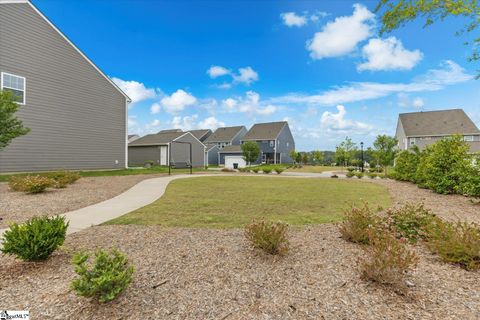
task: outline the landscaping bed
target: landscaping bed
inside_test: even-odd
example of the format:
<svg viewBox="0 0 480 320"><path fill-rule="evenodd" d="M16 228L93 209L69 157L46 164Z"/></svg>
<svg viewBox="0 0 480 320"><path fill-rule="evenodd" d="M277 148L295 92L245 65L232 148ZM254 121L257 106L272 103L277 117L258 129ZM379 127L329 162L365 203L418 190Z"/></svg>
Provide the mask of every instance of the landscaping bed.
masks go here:
<svg viewBox="0 0 480 320"><path fill-rule="evenodd" d="M470 272L453 265L446 264L419 246L412 247L420 257L419 265L409 279L411 285L406 293L397 293L391 288L361 280L355 263L363 253L361 246L342 240L335 224L324 224L291 231L291 250L284 256L271 256L249 248L241 230L162 228L158 226L103 226L91 228L68 237L65 245L68 250L56 252L48 261L40 263L24 263L9 257L2 257L0 299L4 308L15 310L29 310L32 318L73 319L117 319L122 318L175 319L423 319L475 319L480 311L479 272ZM129 288L116 300L106 304L100 304L77 296L69 288L69 283L75 276L68 252L81 249L108 248L114 245L127 254L135 268L134 279Z"/></svg>
<svg viewBox="0 0 480 320"><path fill-rule="evenodd" d="M0 183L0 219L0 228L7 227L9 222L23 222L34 216L41 215L52 215L59 214L74 210L109 199L127 190L142 180L161 176L163 175L132 175L128 176L116 176L94 177L82 178L66 188L58 189L48 189L46 192L38 194L28 194L21 192L10 192L7 183Z"/></svg>

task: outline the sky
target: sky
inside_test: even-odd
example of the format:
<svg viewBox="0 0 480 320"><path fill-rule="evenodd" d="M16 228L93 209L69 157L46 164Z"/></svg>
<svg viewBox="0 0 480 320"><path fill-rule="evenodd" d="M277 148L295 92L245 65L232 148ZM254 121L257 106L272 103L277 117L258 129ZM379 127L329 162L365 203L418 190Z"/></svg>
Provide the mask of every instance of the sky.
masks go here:
<svg viewBox="0 0 480 320"><path fill-rule="evenodd" d="M249 1L187 1L65 0L32 0L34 4L106 74L133 99L129 109L129 133L143 135L170 128L191 129L244 125L248 128L255 123L288 120L299 151L331 150L348 136L358 143L363 142L369 147L378 134L394 135L399 113L457 108L463 108L476 124L480 126L480 80L474 80L480 64L467 62L472 48L463 44L469 38L454 35L466 22L460 18L452 18L424 29L421 21L415 21L391 33L379 35L379 17L373 12L377 1L295 1L269 0Z"/></svg>

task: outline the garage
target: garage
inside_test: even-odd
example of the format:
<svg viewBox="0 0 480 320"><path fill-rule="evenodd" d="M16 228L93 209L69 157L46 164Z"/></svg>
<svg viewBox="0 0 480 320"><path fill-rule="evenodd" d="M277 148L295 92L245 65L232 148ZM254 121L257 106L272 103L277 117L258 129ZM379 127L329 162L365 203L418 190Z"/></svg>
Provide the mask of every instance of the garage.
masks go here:
<svg viewBox="0 0 480 320"><path fill-rule="evenodd" d="M242 168L246 167L246 163L242 156L225 156L225 167L228 168L236 169L238 168Z"/></svg>

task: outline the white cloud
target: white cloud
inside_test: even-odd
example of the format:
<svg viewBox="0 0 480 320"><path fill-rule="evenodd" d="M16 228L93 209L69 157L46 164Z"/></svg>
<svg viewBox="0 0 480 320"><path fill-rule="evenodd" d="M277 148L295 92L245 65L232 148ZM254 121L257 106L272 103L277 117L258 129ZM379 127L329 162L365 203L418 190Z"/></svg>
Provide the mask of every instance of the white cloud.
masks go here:
<svg viewBox="0 0 480 320"><path fill-rule="evenodd" d="M266 104L261 101L259 94L253 91L249 91L245 93L245 97L229 98L222 101L222 105L225 111L230 112L237 112L246 113L250 115L258 114L257 115L267 116L272 114L279 110L279 107L272 104Z"/></svg>
<svg viewBox="0 0 480 320"><path fill-rule="evenodd" d="M238 102L238 101L232 98L228 98L224 100L222 100L222 104L227 110L228 111L234 111L236 106L237 106Z"/></svg>
<svg viewBox="0 0 480 320"><path fill-rule="evenodd" d="M182 111L188 106L195 104L197 100L194 96L187 92L181 89L179 89L171 95L165 97L160 100L161 104L165 110L170 113L177 113Z"/></svg>
<svg viewBox="0 0 480 320"><path fill-rule="evenodd" d="M356 82L341 86L335 87L322 93L313 95L291 94L270 99L271 103L292 104L305 104L321 106L331 106L339 104L355 102L380 98L393 94L404 93L411 93L441 90L447 86L465 82L473 79L472 75L466 73L464 69L453 61L446 61L441 64L440 69L432 69L422 76L415 78L410 83L387 83L365 82Z"/></svg>
<svg viewBox="0 0 480 320"><path fill-rule="evenodd" d="M422 108L425 104L423 100L424 99L419 98L415 98L413 101L413 107L416 108Z"/></svg>
<svg viewBox="0 0 480 320"><path fill-rule="evenodd" d="M158 103L154 103L150 108L151 114L157 114L159 113L161 109L161 105Z"/></svg>
<svg viewBox="0 0 480 320"><path fill-rule="evenodd" d="M410 99L409 95L402 92L397 95L398 101L398 106L404 108L413 108L418 109L422 108L425 104L422 98L418 97L417 97L412 100Z"/></svg>
<svg viewBox="0 0 480 320"><path fill-rule="evenodd" d="M197 129L197 123L198 115L194 115L190 116L184 116L186 117L175 116L170 122L172 127L177 129L181 129L185 131Z"/></svg>
<svg viewBox="0 0 480 320"><path fill-rule="evenodd" d="M356 69L360 71L367 70L375 71L386 70L410 70L419 63L423 56L422 52L418 50L410 51L404 48L402 42L395 37L390 37L386 39L380 39L378 38L370 39L368 43L362 49L363 56L367 61L358 65Z"/></svg>
<svg viewBox="0 0 480 320"><path fill-rule="evenodd" d="M276 106L272 105L268 105L263 108L260 108L255 111L260 115L264 115L265 116L270 115L276 112L279 109Z"/></svg>
<svg viewBox="0 0 480 320"><path fill-rule="evenodd" d="M117 78L113 77L112 80L115 84L131 98L133 104L144 100L153 99L157 97L157 93L155 89L146 88L144 84L136 81L127 81Z"/></svg>
<svg viewBox="0 0 480 320"><path fill-rule="evenodd" d="M363 132L367 132L373 129L371 125L364 123L352 120L346 118L347 111L343 105L336 106L338 113L335 113L327 111L322 114L320 121L321 127L328 132L334 132L343 135L353 133L357 134Z"/></svg>
<svg viewBox="0 0 480 320"><path fill-rule="evenodd" d="M225 127L225 123L218 120L215 117L211 116L198 123L198 126L199 128L208 129L214 130L218 128L219 127Z"/></svg>
<svg viewBox="0 0 480 320"><path fill-rule="evenodd" d="M307 49L313 59L320 59L330 57L339 57L350 53L355 50L358 44L371 36L374 22L374 14L361 4L354 4L354 13L350 16L346 16L338 17L332 22L327 23L320 32L315 33L314 37L307 42Z"/></svg>
<svg viewBox="0 0 480 320"><path fill-rule="evenodd" d="M291 27L295 26L296 27L300 27L306 24L307 22L307 17L298 15L294 12L285 12L280 15L281 18L286 26Z"/></svg>
<svg viewBox="0 0 480 320"><path fill-rule="evenodd" d="M232 74L232 75L234 82L239 83L243 83L247 85L259 80L258 73L249 66L247 67L238 69L239 74Z"/></svg>
<svg viewBox="0 0 480 320"><path fill-rule="evenodd" d="M220 66L211 66L207 71L207 73L212 79L215 78L222 76L227 75L231 73L231 71L224 67Z"/></svg>

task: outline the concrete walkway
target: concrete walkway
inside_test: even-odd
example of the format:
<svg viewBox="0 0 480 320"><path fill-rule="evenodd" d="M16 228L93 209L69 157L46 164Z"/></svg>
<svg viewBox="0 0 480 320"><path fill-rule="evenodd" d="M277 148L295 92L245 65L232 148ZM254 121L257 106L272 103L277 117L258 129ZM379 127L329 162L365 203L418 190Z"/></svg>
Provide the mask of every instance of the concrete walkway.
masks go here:
<svg viewBox="0 0 480 320"><path fill-rule="evenodd" d="M68 234L77 232L95 225L98 225L143 207L159 199L164 193L169 183L174 180L189 178L219 176L236 176L231 174L220 174L177 175L147 179L142 181L123 193L105 201L63 214L69 222ZM328 178L333 174L331 172L317 173L300 173L286 172L281 175L272 174L268 175L260 174L242 175L245 176L279 177ZM8 229L0 229L0 238L1 240L3 233Z"/></svg>

